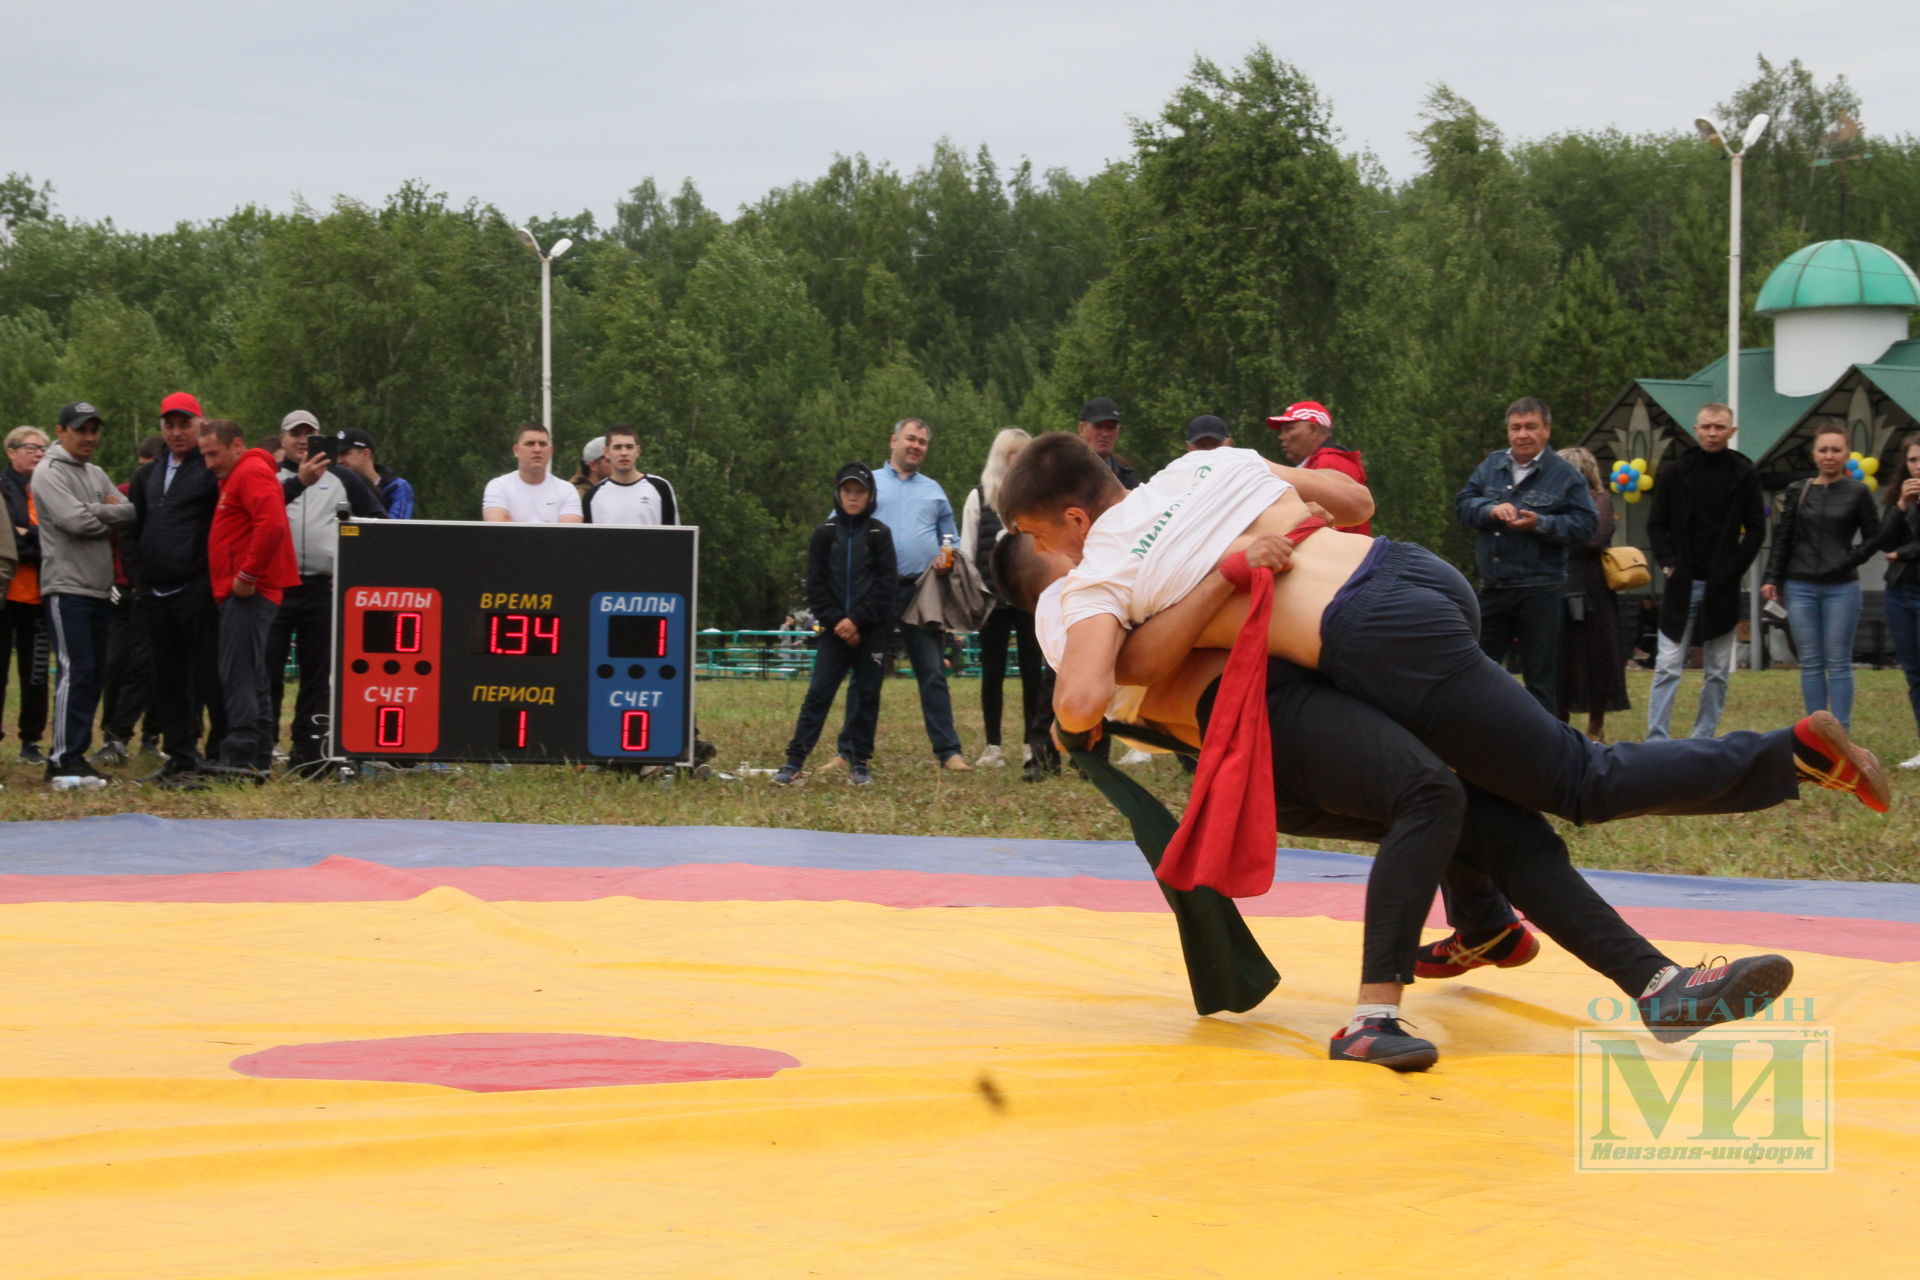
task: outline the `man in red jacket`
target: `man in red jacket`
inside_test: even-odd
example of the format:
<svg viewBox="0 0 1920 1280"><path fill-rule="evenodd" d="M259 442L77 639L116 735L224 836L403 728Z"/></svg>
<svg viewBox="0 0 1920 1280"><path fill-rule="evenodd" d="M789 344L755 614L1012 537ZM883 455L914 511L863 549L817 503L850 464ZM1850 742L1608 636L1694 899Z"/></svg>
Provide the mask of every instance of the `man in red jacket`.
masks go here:
<svg viewBox="0 0 1920 1280"><path fill-rule="evenodd" d="M1341 471L1363 486L1368 484L1361 451L1330 443L1332 427L1330 412L1319 402L1303 401L1291 405L1281 414L1268 417L1267 425L1278 433L1282 448L1289 462L1304 469L1327 469ZM1344 526L1348 531L1371 536L1370 520L1353 526Z"/></svg>
<svg viewBox="0 0 1920 1280"><path fill-rule="evenodd" d="M268 632L285 589L300 582L282 490L272 455L263 448L249 449L239 424L218 418L205 424L198 444L207 466L219 479L219 496L208 539L209 581L219 614L218 667L228 713L228 728L217 760L205 766L212 775L263 782L272 760L274 716L270 707L265 655Z"/></svg>

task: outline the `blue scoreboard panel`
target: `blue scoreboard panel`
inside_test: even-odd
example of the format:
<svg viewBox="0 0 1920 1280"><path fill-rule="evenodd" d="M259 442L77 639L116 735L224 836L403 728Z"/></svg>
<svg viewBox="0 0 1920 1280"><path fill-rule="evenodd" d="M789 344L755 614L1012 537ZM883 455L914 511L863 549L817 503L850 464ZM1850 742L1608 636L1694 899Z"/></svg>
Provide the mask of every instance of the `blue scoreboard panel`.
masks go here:
<svg viewBox="0 0 1920 1280"><path fill-rule="evenodd" d="M689 762L693 744L693 672L698 540L696 527L636 527L429 521L343 521L335 577L332 730L335 756L408 761L580 761Z"/></svg>

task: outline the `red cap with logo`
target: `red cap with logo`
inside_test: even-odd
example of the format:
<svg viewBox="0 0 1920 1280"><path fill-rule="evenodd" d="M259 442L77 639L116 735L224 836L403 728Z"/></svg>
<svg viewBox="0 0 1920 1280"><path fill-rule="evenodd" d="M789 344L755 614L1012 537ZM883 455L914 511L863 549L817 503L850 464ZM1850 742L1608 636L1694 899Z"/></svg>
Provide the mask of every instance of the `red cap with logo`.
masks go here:
<svg viewBox="0 0 1920 1280"><path fill-rule="evenodd" d="M196 397L189 393L182 391L167 395L161 403L160 412L163 417L172 413L180 413L195 417L205 417Z"/></svg>
<svg viewBox="0 0 1920 1280"><path fill-rule="evenodd" d="M1312 422L1323 427L1331 428L1331 415L1321 403L1310 401L1292 403L1282 414L1268 417L1266 423L1268 427L1277 430L1285 423L1300 421Z"/></svg>

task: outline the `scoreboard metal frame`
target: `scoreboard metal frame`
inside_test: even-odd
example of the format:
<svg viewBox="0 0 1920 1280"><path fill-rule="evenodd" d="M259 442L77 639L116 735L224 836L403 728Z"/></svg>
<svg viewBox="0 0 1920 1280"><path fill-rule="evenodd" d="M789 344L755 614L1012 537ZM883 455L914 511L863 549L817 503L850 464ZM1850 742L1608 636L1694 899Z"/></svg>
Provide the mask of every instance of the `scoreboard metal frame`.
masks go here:
<svg viewBox="0 0 1920 1280"><path fill-rule="evenodd" d="M334 757L401 763L623 761L652 764L692 763L698 527L438 521L342 521L334 579L330 741Z"/></svg>

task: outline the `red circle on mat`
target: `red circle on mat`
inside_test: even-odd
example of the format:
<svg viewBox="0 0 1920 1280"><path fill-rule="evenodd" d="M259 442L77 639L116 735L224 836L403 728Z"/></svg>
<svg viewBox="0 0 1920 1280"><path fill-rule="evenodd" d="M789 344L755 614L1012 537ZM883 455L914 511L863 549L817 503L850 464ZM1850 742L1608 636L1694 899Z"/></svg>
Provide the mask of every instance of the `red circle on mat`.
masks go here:
<svg viewBox="0 0 1920 1280"><path fill-rule="evenodd" d="M332 1079L433 1084L479 1092L592 1087L766 1077L801 1063L786 1053L756 1047L697 1042L670 1042L585 1034L465 1033L281 1046L235 1059L231 1068L245 1075L270 1078Z"/></svg>

